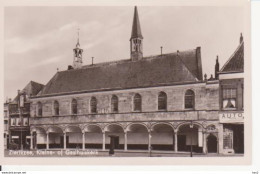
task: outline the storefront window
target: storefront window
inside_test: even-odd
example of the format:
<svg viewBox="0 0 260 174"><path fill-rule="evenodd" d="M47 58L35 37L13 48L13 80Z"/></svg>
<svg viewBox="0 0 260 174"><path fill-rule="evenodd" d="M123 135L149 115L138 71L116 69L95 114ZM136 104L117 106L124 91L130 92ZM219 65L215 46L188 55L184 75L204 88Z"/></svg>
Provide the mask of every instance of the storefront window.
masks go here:
<svg viewBox="0 0 260 174"><path fill-rule="evenodd" d="M223 148L226 149L233 149L233 131L229 129L225 128L223 134Z"/></svg>

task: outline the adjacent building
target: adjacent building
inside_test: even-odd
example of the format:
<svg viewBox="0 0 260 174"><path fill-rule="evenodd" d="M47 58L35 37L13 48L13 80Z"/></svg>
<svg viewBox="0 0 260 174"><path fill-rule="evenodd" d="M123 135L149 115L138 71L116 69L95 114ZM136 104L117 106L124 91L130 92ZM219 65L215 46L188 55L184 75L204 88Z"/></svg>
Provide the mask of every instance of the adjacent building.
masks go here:
<svg viewBox="0 0 260 174"><path fill-rule="evenodd" d="M6 105L8 112L9 117L8 120L9 134L10 138L8 143L11 144L10 149L29 149L30 141L31 138L30 133L29 119L30 117L30 97L37 94L42 88L43 86L44 85L31 81L26 86L22 91L18 90L18 93L14 100L10 102Z"/></svg>
<svg viewBox="0 0 260 174"><path fill-rule="evenodd" d="M220 104L219 119L220 125L223 126L223 153L244 153L244 43L242 34L241 34L238 47L221 69L218 74L219 75L220 91L220 101L219 106Z"/></svg>

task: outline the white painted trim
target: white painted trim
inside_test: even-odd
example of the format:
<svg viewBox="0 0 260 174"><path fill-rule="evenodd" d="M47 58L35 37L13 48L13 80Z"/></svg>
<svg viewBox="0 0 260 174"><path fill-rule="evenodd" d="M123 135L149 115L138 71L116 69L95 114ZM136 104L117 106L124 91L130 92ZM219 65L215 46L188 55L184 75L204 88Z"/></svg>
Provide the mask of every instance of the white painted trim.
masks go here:
<svg viewBox="0 0 260 174"><path fill-rule="evenodd" d="M244 78L244 73L230 73L228 74L219 74L219 78L220 80L225 79L231 79L240 78Z"/></svg>

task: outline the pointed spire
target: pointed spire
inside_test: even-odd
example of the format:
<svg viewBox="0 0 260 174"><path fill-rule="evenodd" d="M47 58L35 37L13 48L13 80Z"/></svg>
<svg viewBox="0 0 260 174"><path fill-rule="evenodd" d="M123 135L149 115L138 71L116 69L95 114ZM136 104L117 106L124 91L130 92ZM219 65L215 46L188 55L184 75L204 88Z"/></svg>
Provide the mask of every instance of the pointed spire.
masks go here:
<svg viewBox="0 0 260 174"><path fill-rule="evenodd" d="M80 29L78 27L78 33L77 31L78 37L76 47L79 48L80 47L79 40L79 31Z"/></svg>
<svg viewBox="0 0 260 174"><path fill-rule="evenodd" d="M216 58L215 71L215 79L218 79L219 77L219 73L218 75L219 69L219 67L218 54Z"/></svg>
<svg viewBox="0 0 260 174"><path fill-rule="evenodd" d="M143 39L142 32L141 34L141 29L138 13L137 6L135 6L134 15L132 28L132 32L131 37L130 39L135 38L139 38Z"/></svg>
<svg viewBox="0 0 260 174"><path fill-rule="evenodd" d="M240 37L240 45L243 41L243 36L241 32Z"/></svg>

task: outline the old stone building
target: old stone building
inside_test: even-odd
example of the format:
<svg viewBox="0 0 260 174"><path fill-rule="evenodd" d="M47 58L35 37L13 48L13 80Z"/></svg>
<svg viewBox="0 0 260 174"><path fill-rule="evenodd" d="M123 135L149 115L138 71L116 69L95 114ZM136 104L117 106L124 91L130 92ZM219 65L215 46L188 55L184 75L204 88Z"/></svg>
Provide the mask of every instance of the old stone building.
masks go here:
<svg viewBox="0 0 260 174"><path fill-rule="evenodd" d="M190 151L191 146L194 152L223 152L221 136L223 125L219 124L219 81L214 79L209 81L202 78L201 47L187 50L147 57L143 57L143 37L137 10L135 6L130 43L130 59L89 65L83 65L82 60L83 52L78 41L75 49L73 66L69 66L68 70L57 72L53 77L43 88L39 94L30 98L31 103L30 108L30 124L31 148L44 148L48 149L63 148L94 148L102 150L109 148L109 135L116 135L115 142L117 149L127 150L138 149L148 150L151 146L153 150Z"/></svg>

